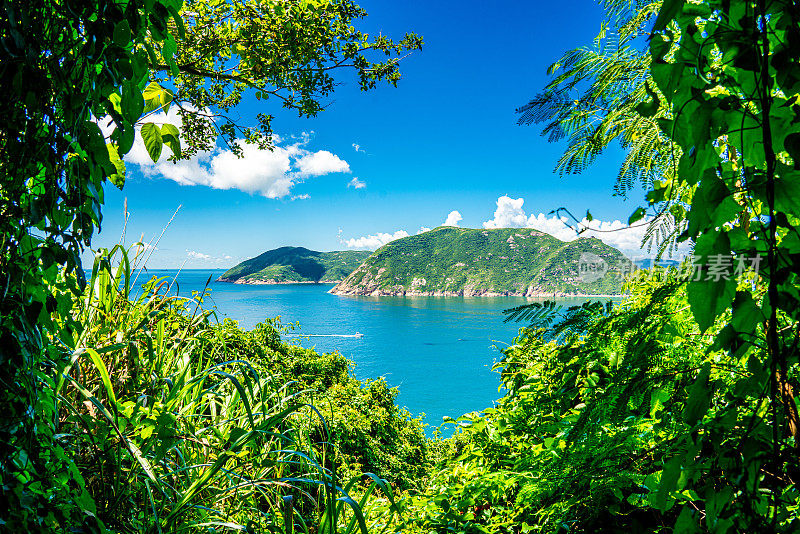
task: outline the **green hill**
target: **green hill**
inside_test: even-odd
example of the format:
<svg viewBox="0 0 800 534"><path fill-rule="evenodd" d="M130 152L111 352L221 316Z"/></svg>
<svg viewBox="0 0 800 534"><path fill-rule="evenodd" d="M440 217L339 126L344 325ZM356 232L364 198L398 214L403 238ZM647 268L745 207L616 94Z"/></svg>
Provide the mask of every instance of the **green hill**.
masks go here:
<svg viewBox="0 0 800 534"><path fill-rule="evenodd" d="M452 227L440 227L431 231L394 241L379 249L330 292L337 294L364 295L460 295L467 296L520 295L531 296L620 294L623 273L630 269L631 263L621 252L595 238L581 238L567 243L547 234L531 229L467 229Z"/></svg>
<svg viewBox="0 0 800 534"><path fill-rule="evenodd" d="M355 270L371 253L364 251L344 251L322 252L314 251L301 247L282 247L265 252L258 256L242 262L225 272L218 280L222 282L261 284L296 283L305 282L317 283L324 282L338 282Z"/></svg>

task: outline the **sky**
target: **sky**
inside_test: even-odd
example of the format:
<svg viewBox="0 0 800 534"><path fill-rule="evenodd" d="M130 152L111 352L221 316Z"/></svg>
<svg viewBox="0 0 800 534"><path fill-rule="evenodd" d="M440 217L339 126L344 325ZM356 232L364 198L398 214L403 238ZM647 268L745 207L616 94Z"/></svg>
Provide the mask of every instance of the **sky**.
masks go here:
<svg viewBox="0 0 800 534"><path fill-rule="evenodd" d="M123 242L129 246L141 240L150 247L149 268L225 268L279 246L303 246L315 250L374 249L389 241L445 224L470 228L533 227L567 240L576 235L549 212L563 206L578 216L590 209L599 228L619 229L642 200L643 190L634 189L627 200L613 195L613 187L622 152L615 146L583 174L560 177L552 172L564 145L548 143L537 126L517 126L515 109L526 103L549 82L545 69L568 49L589 44L600 29L601 8L591 0L551 2L405 1L365 0L358 3L370 14L359 26L363 31L399 38L408 30L424 36L424 48L401 60L402 78L395 89L387 84L367 92L360 91L354 76L341 76L343 82L318 116L307 120L287 111L277 113L272 125L280 141L271 153L248 148L239 160L223 147L177 166L165 161L153 164L139 143L126 158L128 173L123 191L107 185L102 229L93 241L93 247L111 247L122 240L125 200L129 216ZM593 234L631 255L636 255L642 229ZM255 125L257 113L266 111L263 103L248 97L236 111L242 125Z"/></svg>

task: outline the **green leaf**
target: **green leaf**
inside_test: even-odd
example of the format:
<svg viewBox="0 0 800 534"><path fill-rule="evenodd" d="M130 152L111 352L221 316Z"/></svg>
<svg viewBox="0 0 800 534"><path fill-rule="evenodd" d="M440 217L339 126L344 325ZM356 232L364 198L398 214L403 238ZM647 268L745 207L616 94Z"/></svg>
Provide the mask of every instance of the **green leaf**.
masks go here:
<svg viewBox="0 0 800 534"><path fill-rule="evenodd" d="M132 34L129 23L128 23L127 19L123 19L123 20L116 24L114 28L113 36L113 40L116 45L121 47L125 47L131 42Z"/></svg>
<svg viewBox="0 0 800 534"><path fill-rule="evenodd" d="M694 513L691 507L685 506L678 517L678 518L673 529L673 534L694 534L700 531L698 524L694 517Z"/></svg>
<svg viewBox="0 0 800 534"><path fill-rule="evenodd" d="M168 146L176 157L181 157L181 147L179 135L179 130L173 124L164 124L161 129L161 135L164 144Z"/></svg>
<svg viewBox="0 0 800 534"><path fill-rule="evenodd" d="M711 398L711 389L709 386L708 381L710 374L710 365L707 361L703 366L694 383L689 387L688 396L683 415L684 420L688 425L693 426L701 419L708 410Z"/></svg>
<svg viewBox="0 0 800 534"><path fill-rule="evenodd" d="M128 81L123 84L122 89L121 107L124 118L131 124L136 123L142 115L144 108L144 102L142 94L135 82Z"/></svg>
<svg viewBox="0 0 800 534"><path fill-rule="evenodd" d="M175 5L169 5L167 8L175 23L178 31L178 36L181 40L185 40L185 27L183 19L180 14L178 10L180 6L180 3L176 2L177 6Z"/></svg>
<svg viewBox="0 0 800 534"><path fill-rule="evenodd" d="M173 98L173 94L169 91L163 88L155 82L151 82L145 89L143 92L143 96L146 103L144 113L149 113L161 107L163 112L167 113L169 109L169 105Z"/></svg>
<svg viewBox="0 0 800 534"><path fill-rule="evenodd" d="M170 72L173 76L177 76L179 73L178 67L174 57L177 52L177 45L174 38L170 35L167 35L162 47L162 56L167 64L170 68Z"/></svg>
<svg viewBox="0 0 800 534"><path fill-rule="evenodd" d="M651 98L651 102L642 102L636 106L636 111L644 117L650 117L656 114L660 105L660 101L656 93L650 87L649 83L645 83L645 89L647 93Z"/></svg>
<svg viewBox="0 0 800 534"><path fill-rule="evenodd" d="M687 288L687 294L691 310L700 328L703 332L713 325L717 317L729 307L735 295L736 281L733 275L733 266L726 270L727 276L717 278L711 271L719 261L726 261L731 258L730 242L726 232L712 231L701 235L698 239L695 248L695 256L700 267L708 267L709 271L700 271L690 283Z"/></svg>
<svg viewBox="0 0 800 534"><path fill-rule="evenodd" d="M800 169L800 133L791 133L785 137L783 141L785 150L792 158L794 162L794 166L795 170Z"/></svg>
<svg viewBox="0 0 800 534"><path fill-rule="evenodd" d="M161 132L157 125L153 123L147 123L142 125L141 132L142 138L149 155L154 162L157 162L162 151L163 143Z"/></svg>
<svg viewBox="0 0 800 534"><path fill-rule="evenodd" d="M87 347L86 351L99 373L111 406L115 406L117 403L116 397L107 368L104 362L98 353L93 349Z"/></svg>
<svg viewBox="0 0 800 534"><path fill-rule="evenodd" d="M658 492L656 496L656 506L663 512L670 508L674 501L668 503L668 497L676 488L677 483L682 471L682 465L683 457L679 455L669 460L664 466L662 473Z"/></svg>
<svg viewBox="0 0 800 534"><path fill-rule="evenodd" d="M754 332L758 323L764 320L763 315L749 292L737 292L733 303L732 312L732 319L731 323L737 332L744 333L750 333Z"/></svg>
<svg viewBox="0 0 800 534"><path fill-rule="evenodd" d="M652 30L654 32L662 30L667 26L670 21L674 19L681 9L684 3L683 0L665 0L662 4Z"/></svg>
<svg viewBox="0 0 800 534"><path fill-rule="evenodd" d="M640 220L644 217L646 212L644 208L643 207L639 207L632 213L628 220L628 224L630 225Z"/></svg>
<svg viewBox="0 0 800 534"><path fill-rule="evenodd" d="M800 181L795 176L793 180L787 177L781 179L775 180L774 184L775 190L775 210L800 217Z"/></svg>
<svg viewBox="0 0 800 534"><path fill-rule="evenodd" d="M111 143L106 145L109 153L109 159L116 169L116 173L109 176L109 179L117 188L122 189L124 185L126 168L124 163L120 157L115 145Z"/></svg>

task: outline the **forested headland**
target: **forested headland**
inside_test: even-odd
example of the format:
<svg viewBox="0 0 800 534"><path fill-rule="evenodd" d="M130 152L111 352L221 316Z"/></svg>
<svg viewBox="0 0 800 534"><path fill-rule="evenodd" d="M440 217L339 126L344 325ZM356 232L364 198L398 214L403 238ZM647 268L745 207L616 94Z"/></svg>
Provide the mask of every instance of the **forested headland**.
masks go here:
<svg viewBox="0 0 800 534"><path fill-rule="evenodd" d="M218 322L201 294L182 300L167 293L168 281L155 278L131 301L142 246L98 250L88 278L79 259L101 224L105 187L125 187L125 157L139 135L151 157L189 158L224 141L235 148L239 138L268 150L272 144L272 114L261 114L257 125L236 125L231 113L247 94L311 118L324 110L320 99L335 90L334 70L346 72L364 90L400 81L400 58L422 49L422 38L410 33L396 41L357 30L366 12L348 0L313 0L221 2L208 0L7 1L0 13L0 76L5 104L0 119L0 311L0 401L0 530L11 532L463 532L797 532L800 518L797 399L800 314L800 7L789 1L603 2L602 32L593 43L577 43L550 67L551 83L518 110L520 125L540 125L549 139L567 141L558 172L581 172L612 144L626 152L615 190L624 196L643 186L647 200L630 215L629 225L647 225L645 244L662 255L688 244L693 252L678 268L641 270L626 279L622 303L593 302L567 309L540 302L508 311L522 328L497 365L506 393L496 406L457 418L452 439L425 439L422 422L394 404L396 392L382 380L357 381L346 358L284 344L275 321L246 332L230 321ZM176 107L182 127L149 121L150 114Z"/></svg>

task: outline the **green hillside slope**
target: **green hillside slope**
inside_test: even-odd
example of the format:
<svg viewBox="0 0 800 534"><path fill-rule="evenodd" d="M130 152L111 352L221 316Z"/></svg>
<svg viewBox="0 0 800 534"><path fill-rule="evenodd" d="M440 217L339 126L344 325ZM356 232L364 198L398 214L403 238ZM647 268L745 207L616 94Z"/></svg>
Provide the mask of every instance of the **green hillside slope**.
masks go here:
<svg viewBox="0 0 800 534"><path fill-rule="evenodd" d="M224 282L262 284L310 282L337 282L345 278L371 254L365 251L344 251L322 252L314 251L301 247L282 247L265 252L258 256L242 262L225 272L218 280Z"/></svg>
<svg viewBox="0 0 800 534"><path fill-rule="evenodd" d="M378 250L330 292L337 294L370 295L525 295L530 296L590 294L620 294L623 273L630 269L630 261L620 252L595 238L583 238L570 242L563 242L550 235L531 229L467 229L452 227L440 227L431 231L391 242Z"/></svg>

